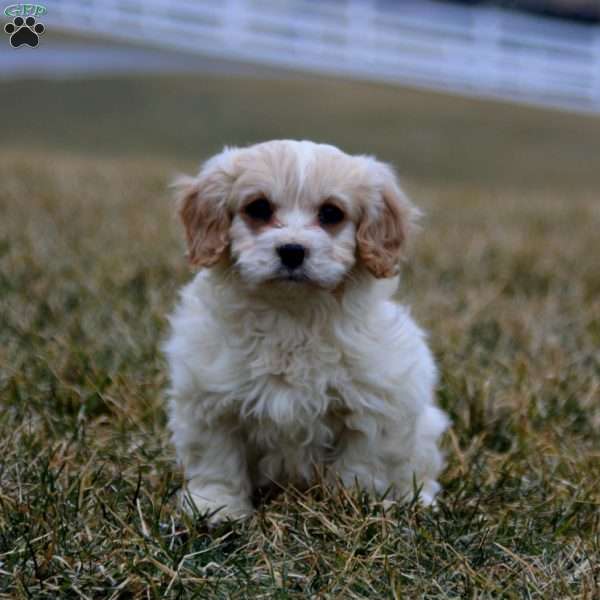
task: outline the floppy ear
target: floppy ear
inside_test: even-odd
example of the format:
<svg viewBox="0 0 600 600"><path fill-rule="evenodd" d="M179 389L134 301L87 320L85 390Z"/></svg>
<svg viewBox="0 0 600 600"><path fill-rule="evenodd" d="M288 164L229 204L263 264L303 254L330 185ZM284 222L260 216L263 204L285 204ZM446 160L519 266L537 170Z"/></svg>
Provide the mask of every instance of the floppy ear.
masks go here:
<svg viewBox="0 0 600 600"><path fill-rule="evenodd" d="M172 185L176 192L177 209L185 229L185 233L188 247L188 257L191 264L200 267L210 267L217 263L223 255L229 244L229 229L231 220L226 203L230 188L231 181L227 173L217 165L214 158L205 164L197 178L182 176L176 179Z"/></svg>
<svg viewBox="0 0 600 600"><path fill-rule="evenodd" d="M416 227L416 221L420 213L400 188L393 170L388 166L381 163L376 163L379 193L379 207L368 206L364 212L358 227L356 236L359 257L371 273L377 278L389 278L399 273L399 261L403 258L408 240Z"/></svg>

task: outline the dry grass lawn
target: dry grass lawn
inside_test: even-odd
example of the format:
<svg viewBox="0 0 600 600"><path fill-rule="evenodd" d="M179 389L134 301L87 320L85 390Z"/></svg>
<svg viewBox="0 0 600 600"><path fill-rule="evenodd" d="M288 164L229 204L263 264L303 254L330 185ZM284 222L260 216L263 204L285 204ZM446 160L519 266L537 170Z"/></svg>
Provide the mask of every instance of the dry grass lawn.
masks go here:
<svg viewBox="0 0 600 600"><path fill-rule="evenodd" d="M428 103L436 129L445 126L435 107L446 103L448 131L458 128L452 110L468 124L471 109L482 124L487 110L493 128L472 139L477 146L463 150L448 139L429 169L408 168L408 187L428 215L399 293L427 329L441 369L439 400L454 422L445 442L449 464L443 476L444 491L435 510L408 504L383 513L377 503L358 491L331 494L319 488L302 495L291 491L266 504L251 521L209 532L201 519L194 521L177 512L174 499L182 480L168 438L162 406L166 367L157 349L178 287L189 277L178 227L164 192L172 167L188 168L207 147L200 143L194 156L163 160L158 142L146 154L133 142L118 160L106 152L63 139L53 130L62 113L48 104L51 125L41 123L34 153L4 146L0 153L0 597L11 598L558 598L598 598L600 594L600 229L599 174L584 161L600 139L598 122L532 111L502 107L424 95L419 111ZM482 177L469 179L465 162L485 151L492 161L508 149L513 139L516 183L504 165L497 180L491 163ZM529 154L519 156L518 135L496 143L493 129L497 113L508 123L533 123L535 141L527 141ZM379 149L373 136L367 148L400 165L410 143L394 154L388 137ZM396 94L403 111L417 94L376 88L373 97ZM331 112L330 128L346 137L348 122ZM97 108L96 133L102 137L108 113ZM15 85L6 83L0 106L17 97ZM174 90L146 82L161 99ZM443 168L458 175L444 181L438 171ZM222 96L228 102L230 82L224 82ZM358 86L364 104L368 88ZM218 138L218 122L208 136ZM213 96L219 82L207 84ZM51 84L38 93L52 95ZM127 110L114 118L126 122Z"/></svg>

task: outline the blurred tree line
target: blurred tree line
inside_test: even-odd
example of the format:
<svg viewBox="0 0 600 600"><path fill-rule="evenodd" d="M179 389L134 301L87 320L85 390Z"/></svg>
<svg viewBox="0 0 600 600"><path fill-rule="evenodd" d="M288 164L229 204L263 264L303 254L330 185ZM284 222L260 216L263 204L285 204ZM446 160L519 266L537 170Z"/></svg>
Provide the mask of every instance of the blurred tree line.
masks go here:
<svg viewBox="0 0 600 600"><path fill-rule="evenodd" d="M600 0L445 0L465 4L493 4L508 8L550 16L571 19L591 23L600 24Z"/></svg>

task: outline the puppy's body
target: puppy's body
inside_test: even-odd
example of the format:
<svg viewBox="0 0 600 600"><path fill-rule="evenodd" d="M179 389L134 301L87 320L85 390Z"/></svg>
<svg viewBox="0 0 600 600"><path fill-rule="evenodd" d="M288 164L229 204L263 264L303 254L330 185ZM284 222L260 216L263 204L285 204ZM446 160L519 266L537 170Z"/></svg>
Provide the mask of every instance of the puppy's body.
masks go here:
<svg viewBox="0 0 600 600"><path fill-rule="evenodd" d="M430 503L439 487L435 480L443 462L436 443L448 420L434 404L435 367L422 333L405 308L390 300L399 282L393 275L403 237L391 252L390 231L402 237L410 223L409 204L381 164L363 157L350 157L331 147L299 142L272 142L221 157L215 180L214 164L194 181L186 180L181 215L192 205L204 216L195 223L224 220L223 248L183 291L180 303L171 320L173 332L165 347L171 370L170 426L179 458L185 470L189 494L200 511L219 511L212 519L243 516L252 512L251 495L257 488L271 484L309 486L318 470L348 486L357 483L389 498L403 498L413 493L415 481L421 487L421 500ZM268 198L273 210L268 223L262 216L257 224L241 210L257 195ZM303 247L306 255L301 265L282 269L277 249L292 242ZM322 202L340 204L344 220L333 224L322 218ZM387 247L380 250L370 238L367 228L386 227ZM216 235L215 230L191 233L187 224L192 261L196 243ZM382 225L378 220L389 209L388 218L405 221ZM381 200L385 192L398 196ZM218 217L219 205L228 215ZM371 254L381 261L373 266ZM313 222L317 210L321 224ZM218 212L211 215L205 203ZM385 252L393 254L385 264Z"/></svg>

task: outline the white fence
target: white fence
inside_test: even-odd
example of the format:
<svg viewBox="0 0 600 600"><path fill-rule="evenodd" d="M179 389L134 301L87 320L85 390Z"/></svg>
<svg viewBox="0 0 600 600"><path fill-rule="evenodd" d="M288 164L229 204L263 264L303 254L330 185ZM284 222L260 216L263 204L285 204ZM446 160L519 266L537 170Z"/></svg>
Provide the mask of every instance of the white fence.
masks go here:
<svg viewBox="0 0 600 600"><path fill-rule="evenodd" d="M462 6L430 1L362 0L50 0L45 3L49 10L43 20L53 27L120 38L202 54L341 76L425 87L463 94L500 98L587 112L600 112L600 27L576 24L483 6Z"/></svg>

